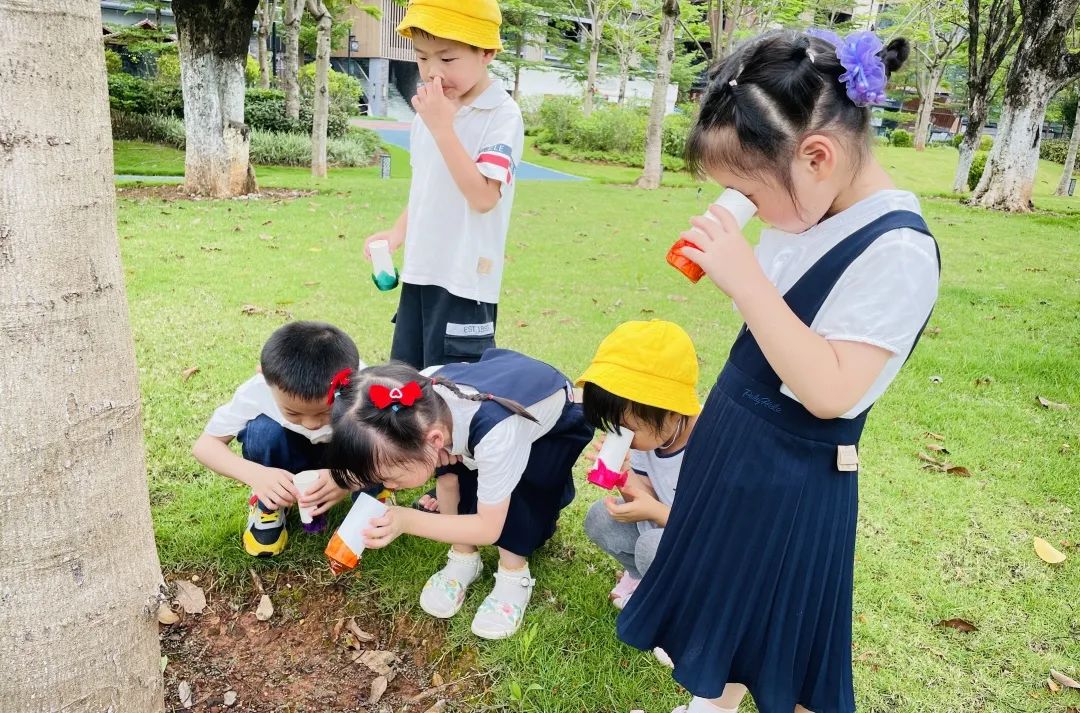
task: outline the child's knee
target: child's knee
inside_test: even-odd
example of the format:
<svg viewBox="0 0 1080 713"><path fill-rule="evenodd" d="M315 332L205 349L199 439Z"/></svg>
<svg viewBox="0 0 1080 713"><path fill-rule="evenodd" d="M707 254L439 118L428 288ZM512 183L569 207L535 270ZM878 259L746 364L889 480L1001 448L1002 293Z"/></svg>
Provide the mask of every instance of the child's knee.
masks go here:
<svg viewBox="0 0 1080 713"><path fill-rule="evenodd" d="M655 558L661 539L664 530L660 528L655 528L646 531L639 536L635 544L634 553L635 563L640 573L644 575L651 565Z"/></svg>
<svg viewBox="0 0 1080 713"><path fill-rule="evenodd" d="M287 431L283 426L273 419L265 415L260 415L248 423L238 436L242 446L242 455L244 459L270 467L279 467L280 461L287 452Z"/></svg>
<svg viewBox="0 0 1080 713"><path fill-rule="evenodd" d="M608 539L605 535L612 528L614 521L608 511L603 500L600 500L593 503L586 515L584 523L584 528L589 539L599 544Z"/></svg>
<svg viewBox="0 0 1080 713"><path fill-rule="evenodd" d="M450 472L439 475L436 481L436 489L448 495L460 495L460 483L457 473Z"/></svg>

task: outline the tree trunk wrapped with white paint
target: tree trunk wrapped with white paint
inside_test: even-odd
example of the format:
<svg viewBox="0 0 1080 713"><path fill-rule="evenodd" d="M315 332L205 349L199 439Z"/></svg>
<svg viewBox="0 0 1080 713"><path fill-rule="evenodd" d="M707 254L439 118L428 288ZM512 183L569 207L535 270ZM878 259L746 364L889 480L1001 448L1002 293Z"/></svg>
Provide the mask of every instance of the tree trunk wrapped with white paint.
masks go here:
<svg viewBox="0 0 1080 713"><path fill-rule="evenodd" d="M300 63L299 34L305 0L284 0L284 14L283 21L285 32L284 63L282 70L282 82L285 94L285 107L286 117L298 122L300 104L298 74Z"/></svg>
<svg viewBox="0 0 1080 713"><path fill-rule="evenodd" d="M230 197L248 194L256 190L255 176L249 160L249 128L244 121L245 67L254 14L259 0L173 0L172 7L178 28L186 142L185 153L185 187L188 192L215 197Z"/></svg>
<svg viewBox="0 0 1080 713"><path fill-rule="evenodd" d="M161 579L150 516L137 373L116 230L112 153L99 3L88 0L0 0L0 255L0 395L0 682L0 712L161 712L163 696L156 612Z"/></svg>
<svg viewBox="0 0 1080 713"><path fill-rule="evenodd" d="M313 95L312 158L311 167L313 177L325 177L327 173L327 139L329 104L329 94L328 81L332 23L332 17L322 0L307 0L308 11L317 19L318 32L317 37L315 84Z"/></svg>
<svg viewBox="0 0 1080 713"><path fill-rule="evenodd" d="M1074 119L1069 147L1063 172L1056 193L1059 196L1067 196L1068 192L1069 184L1075 170L1076 161L1078 149L1080 145L1080 121Z"/></svg>

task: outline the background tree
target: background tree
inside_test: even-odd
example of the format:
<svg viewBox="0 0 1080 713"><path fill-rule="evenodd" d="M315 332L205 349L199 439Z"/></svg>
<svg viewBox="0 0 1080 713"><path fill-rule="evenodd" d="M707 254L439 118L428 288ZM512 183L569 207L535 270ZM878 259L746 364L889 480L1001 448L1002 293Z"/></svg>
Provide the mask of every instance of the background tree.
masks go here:
<svg viewBox="0 0 1080 713"><path fill-rule="evenodd" d="M316 74L315 89L313 93L312 158L312 176L325 177L327 172L326 160L327 140L327 130L329 111L329 93L328 82L331 35L333 20L323 0L306 0L308 10L317 21L318 27L318 38L316 54Z"/></svg>
<svg viewBox="0 0 1080 713"><path fill-rule="evenodd" d="M173 0L172 5L179 36L186 144L185 153L185 189L192 193L217 197L228 197L252 193L256 188L254 172L249 161L249 128L244 121L245 68L254 15L259 0Z"/></svg>
<svg viewBox="0 0 1080 713"><path fill-rule="evenodd" d="M1080 145L1080 124L1077 120L1078 106L1078 99L1080 99L1080 87L1074 86L1073 90L1060 97L1063 122L1072 126L1069 146L1061 178L1055 194L1059 196L1067 196L1070 180L1074 174L1078 149Z"/></svg>
<svg viewBox="0 0 1080 713"><path fill-rule="evenodd" d="M635 63L639 63L644 56L650 54L651 46L657 36L660 7L658 0L642 0L642 2L621 2L611 13L603 39L605 44L616 58L618 67L618 94L617 103L622 106L625 101L626 91L631 69Z"/></svg>
<svg viewBox="0 0 1080 713"><path fill-rule="evenodd" d="M968 39L967 44L967 100L968 122L959 150L959 160L953 184L953 192L965 191L972 161L989 114L994 79L1010 51L1019 37L1015 0L992 0L988 3L978 0L967 0Z"/></svg>
<svg viewBox="0 0 1080 713"><path fill-rule="evenodd" d="M1020 38L1015 57L1007 77L999 130L981 179L973 194L973 202L984 207L1019 212L1029 211L1032 207L1031 194L1038 165L1042 125L1049 101L1065 85L1080 77L1080 52L1069 52L1068 37L1074 29L1079 0L1020 0L1022 17Z"/></svg>
<svg viewBox="0 0 1080 713"><path fill-rule="evenodd" d="M498 57L501 64L509 67L507 79L513 82L512 94L516 102L519 98L520 77L522 70L533 67L546 67L546 62L527 59L527 49L530 45L545 46L549 38L549 20L561 11L559 0L503 0L500 4L503 20L502 27L505 49Z"/></svg>
<svg viewBox="0 0 1080 713"><path fill-rule="evenodd" d="M656 67L648 124L646 133L645 161L643 174L636 183L641 188L654 189L659 188L663 170L662 159L662 141L663 121L666 111L666 100L675 50L674 45L675 28L678 22L680 9L678 0L663 0Z"/></svg>
<svg viewBox="0 0 1080 713"><path fill-rule="evenodd" d="M116 231L112 153L99 3L88 0L0 0L0 217L0 346L6 362L0 373L0 513L0 662L0 711L163 711L163 698L156 614L161 578L150 518L137 374Z"/></svg>
<svg viewBox="0 0 1080 713"><path fill-rule="evenodd" d="M588 55L585 87L582 107L585 115L591 114L594 104L594 95L598 78L599 58L602 45L602 38L609 16L623 0L568 0L569 9L576 14L590 19L590 24L582 26L588 49Z"/></svg>
<svg viewBox="0 0 1080 713"><path fill-rule="evenodd" d="M955 53L963 44L967 36L966 26L963 22L964 5L959 0L938 0L924 5L918 21L903 29L914 31L907 33L918 58L915 75L919 100L914 137L915 150L924 150L929 137L929 129L937 93L941 85L943 77Z"/></svg>
<svg viewBox="0 0 1080 713"><path fill-rule="evenodd" d="M259 88L269 89L274 69L270 67L271 60L271 53L267 46L271 29L277 13L277 0L260 0L258 12L259 23L258 30L258 38Z"/></svg>
<svg viewBox="0 0 1080 713"><path fill-rule="evenodd" d="M300 54L299 37L305 0L282 0L283 6L283 22L285 34L284 49L284 61L282 69L282 83L285 94L285 111L288 118L294 121L299 120L299 112L300 100L298 78L300 63Z"/></svg>

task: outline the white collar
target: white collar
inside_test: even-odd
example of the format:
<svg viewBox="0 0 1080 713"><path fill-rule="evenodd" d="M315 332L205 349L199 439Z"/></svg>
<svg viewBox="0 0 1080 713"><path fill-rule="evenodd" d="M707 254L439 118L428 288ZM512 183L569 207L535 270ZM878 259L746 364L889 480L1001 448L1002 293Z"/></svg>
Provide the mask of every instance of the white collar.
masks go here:
<svg viewBox="0 0 1080 713"><path fill-rule="evenodd" d="M462 109L490 110L496 108L509 99L509 94L507 94L502 82L498 77L491 77L491 83L480 95L475 98L471 104L463 105Z"/></svg>

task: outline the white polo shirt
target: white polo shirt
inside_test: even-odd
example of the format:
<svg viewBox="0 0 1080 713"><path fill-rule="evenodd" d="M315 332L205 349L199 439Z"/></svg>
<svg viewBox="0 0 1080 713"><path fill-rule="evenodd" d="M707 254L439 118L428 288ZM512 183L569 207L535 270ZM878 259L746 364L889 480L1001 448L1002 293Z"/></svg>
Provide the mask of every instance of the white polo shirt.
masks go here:
<svg viewBox="0 0 1080 713"><path fill-rule="evenodd" d="M501 183L501 198L492 210L483 214L472 210L454 181L431 133L418 114L413 120L410 135L412 179L410 189L402 281L418 285L437 285L462 298L489 303L498 303L504 264L505 245L516 184L514 175L523 152L524 128L520 109L497 78L474 102L459 109L454 120L455 132L483 175Z"/></svg>

